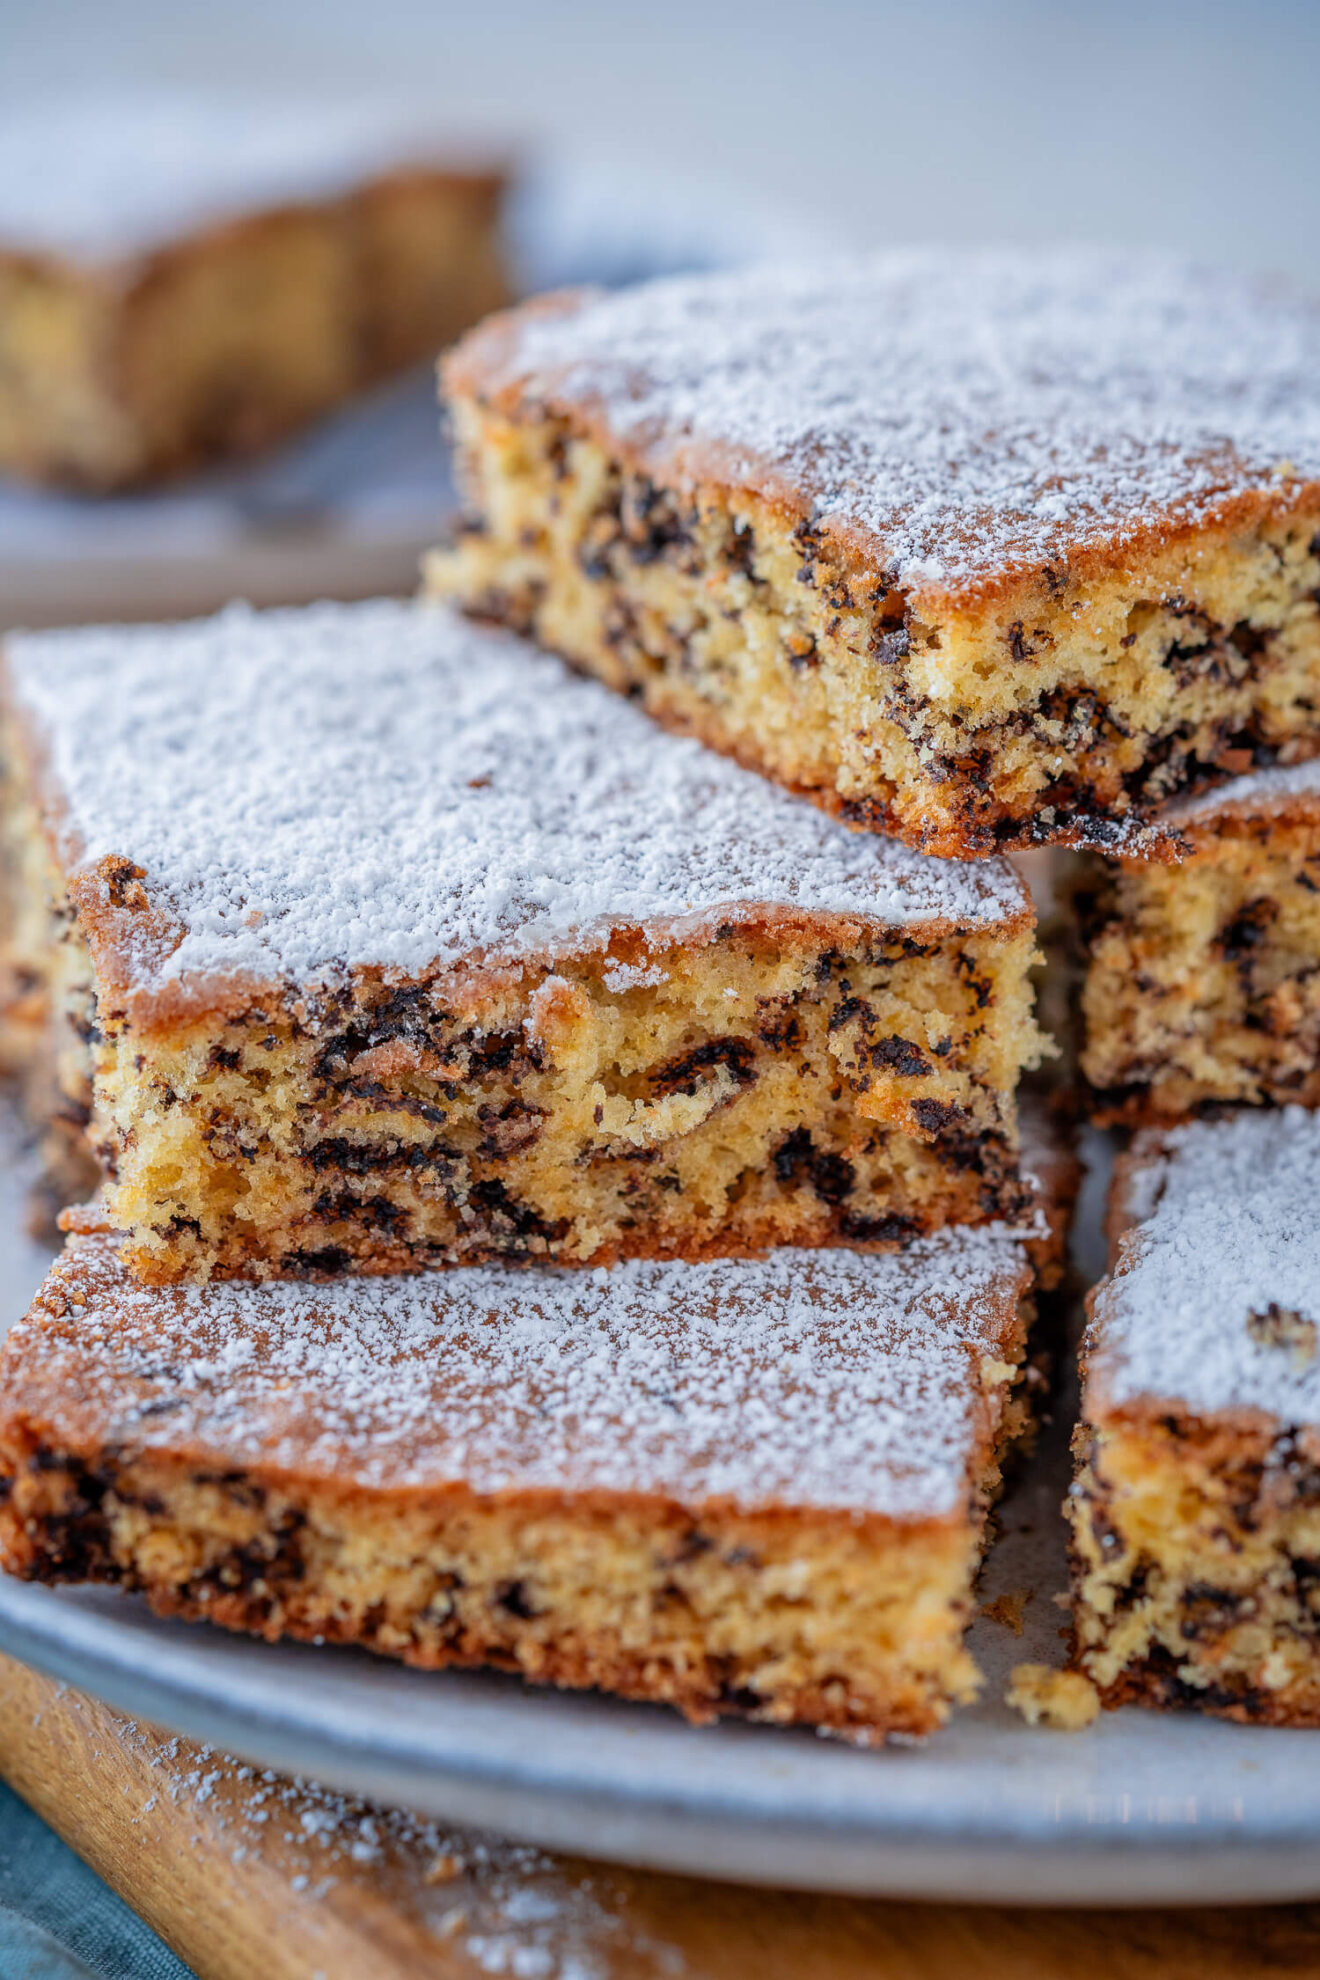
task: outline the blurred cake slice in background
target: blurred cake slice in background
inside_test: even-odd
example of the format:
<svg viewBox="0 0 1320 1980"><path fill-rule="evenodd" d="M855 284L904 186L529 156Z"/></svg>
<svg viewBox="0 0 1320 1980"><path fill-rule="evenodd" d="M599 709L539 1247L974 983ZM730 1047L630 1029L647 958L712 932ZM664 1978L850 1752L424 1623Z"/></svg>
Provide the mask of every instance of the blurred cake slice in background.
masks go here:
<svg viewBox="0 0 1320 1980"><path fill-rule="evenodd" d="M504 172L385 110L221 96L134 91L36 104L0 122L0 471L96 491L138 485L262 447L334 408L368 385L437 352L509 295L499 234Z"/></svg>

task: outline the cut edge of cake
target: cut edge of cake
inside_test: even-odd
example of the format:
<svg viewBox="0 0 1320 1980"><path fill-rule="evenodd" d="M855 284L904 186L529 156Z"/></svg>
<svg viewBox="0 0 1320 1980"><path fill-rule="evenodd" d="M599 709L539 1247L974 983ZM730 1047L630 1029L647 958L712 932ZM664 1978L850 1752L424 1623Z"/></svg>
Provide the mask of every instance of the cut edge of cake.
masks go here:
<svg viewBox="0 0 1320 1980"><path fill-rule="evenodd" d="M1305 708L1320 660L1315 592L1320 574L1320 454L1311 407L1303 405L1289 446L1251 366L1285 371L1320 324L1297 300L1221 283L1225 339L1238 323L1250 406L1233 425L1230 352L1191 319L1216 286L1201 270L1122 268L1094 257L926 256L901 251L835 269L762 271L653 285L621 299L589 292L540 299L479 326L446 361L443 377L467 481L464 533L427 566L432 589L529 632L680 727L852 820L947 855L1052 843L1122 848L1176 792L1272 755L1316 751ZM975 372L983 336L1004 347L1004 400L975 420L975 381L964 388L957 351L981 283L985 291L962 368ZM867 389L892 390L895 430L930 398L929 482L887 442ZM952 323L926 323L933 358L917 371L908 315L924 269L934 294L953 291ZM990 463L970 495L938 448L964 432ZM1037 396L1010 341L1012 280L1024 301L1017 335L1055 374ZM845 335L868 267L877 271L866 362ZM1175 369L1180 360L1225 414L1218 441ZM1104 265L1112 292L1083 313L1078 298ZM899 308L900 363L886 358L885 306ZM830 388L831 298L839 307L841 365ZM1121 317L1124 296L1150 334L1139 352ZM1086 385L1070 418L1062 350ZM812 319L795 308L814 278L824 297ZM787 396L797 366L816 425ZM1169 415L1154 440L1142 393ZM1006 427L1000 464L984 435ZM1071 346L1095 330L1090 364ZM1138 374L1124 399L1122 354ZM1168 377L1149 354L1172 351ZM850 429L839 405L861 408ZM658 340L673 317L673 349Z"/></svg>
<svg viewBox="0 0 1320 1980"><path fill-rule="evenodd" d="M862 1744L933 1731L979 1682L962 1639L1002 1461L1028 1425L1023 1374L1032 1271L1022 1233L946 1231L903 1254L793 1253L697 1268L635 1264L590 1274L497 1267L354 1288L220 1286L145 1292L122 1267L109 1234L76 1235L0 1354L0 1545L8 1572L52 1582L103 1580L143 1592L155 1610L260 1634L359 1644L424 1667L494 1665L529 1679L669 1703L700 1723L723 1713L815 1727ZM500 1318L474 1325L495 1296ZM688 1399L667 1414L664 1390Z"/></svg>
<svg viewBox="0 0 1320 1980"><path fill-rule="evenodd" d="M948 864L844 830L694 744L659 737L641 715L511 638L429 606L376 606L233 616L179 628L99 629L10 641L10 837L22 904L11 933L12 1031L49 1019L47 1051L72 1114L82 1111L144 1277L411 1269L497 1253L603 1262L626 1252L698 1256L783 1242L894 1243L942 1223L1017 1214L1017 1073L1042 1049L1029 1007L1034 918L1028 892L1006 864ZM365 741L336 726L359 681L355 655L387 652ZM271 664L281 665L281 707L239 763L225 753L232 727L262 707ZM360 842L379 787L385 811L376 846ZM132 768L144 748L161 767L150 785Z"/></svg>
<svg viewBox="0 0 1320 1980"><path fill-rule="evenodd" d="M1082 1067L1090 1086L1088 1109L1098 1123L1133 1126L1182 1120L1209 1109L1234 1105L1320 1104L1320 802L1320 763L1263 770L1169 807L1159 821L1160 841L1151 857L1094 858L1076 893L1083 950L1079 1005L1085 1031Z"/></svg>
<svg viewBox="0 0 1320 1980"><path fill-rule="evenodd" d="M1074 1438L1075 1478L1067 1504L1072 1531L1074 1658L1109 1707L1189 1708L1249 1724L1320 1726L1320 1684L1314 1563L1320 1556L1320 1394L1314 1372L1318 1318L1302 1287L1318 1283L1299 1236L1308 1176L1320 1173L1320 1121L1304 1109L1238 1113L1139 1134L1116 1166L1108 1208L1110 1271L1089 1296L1081 1416Z"/></svg>

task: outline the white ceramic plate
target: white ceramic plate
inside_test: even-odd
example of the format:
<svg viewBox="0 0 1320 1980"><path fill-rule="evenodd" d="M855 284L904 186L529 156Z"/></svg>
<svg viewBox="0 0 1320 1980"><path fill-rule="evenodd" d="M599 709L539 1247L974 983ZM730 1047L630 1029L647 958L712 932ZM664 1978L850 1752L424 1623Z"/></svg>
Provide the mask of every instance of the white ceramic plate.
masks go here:
<svg viewBox="0 0 1320 1980"><path fill-rule="evenodd" d="M1064 1584L1059 1503L1067 1468L1064 1412L1007 1502L982 1595L1030 1589L1022 1637L983 1617L972 1644L987 1679L983 1700L925 1745L859 1752L803 1734L734 1724L694 1731L663 1710L531 1689L500 1676L414 1673L356 1652L263 1644L152 1618L138 1601L111 1593L0 1584L0 1647L138 1716L267 1766L390 1803L550 1846L653 1867L821 1889L1024 1903L1153 1903L1259 1901L1320 1897L1320 1737L1125 1710L1073 1735L1028 1730L1000 1703L1009 1667L1023 1658L1058 1662L1063 1615L1050 1599ZM19 1235L20 1163L0 1149L0 1293L12 1318L41 1271L41 1255ZM1082 1221L1082 1244L1094 1269L1095 1190Z"/></svg>

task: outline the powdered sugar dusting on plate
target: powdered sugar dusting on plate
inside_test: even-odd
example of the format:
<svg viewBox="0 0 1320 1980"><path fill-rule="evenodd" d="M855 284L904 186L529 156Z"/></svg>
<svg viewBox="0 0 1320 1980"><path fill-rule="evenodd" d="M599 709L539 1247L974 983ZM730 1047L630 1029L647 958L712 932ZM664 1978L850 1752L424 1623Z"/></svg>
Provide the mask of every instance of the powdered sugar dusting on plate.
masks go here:
<svg viewBox="0 0 1320 1980"><path fill-rule="evenodd" d="M291 1283L143 1290L120 1265L113 1238L72 1239L63 1281L72 1310L53 1322L38 1307L12 1331L4 1352L8 1410L49 1412L57 1437L89 1424L98 1443L184 1453L204 1466L284 1468L366 1488L434 1488L460 1480L479 1493L533 1490L650 1494L689 1506L722 1499L747 1509L776 1504L911 1517L958 1513L985 1457L988 1416L982 1364L1021 1344L1015 1301L1027 1278L1020 1234L993 1227L945 1232L892 1255L784 1250L760 1259L694 1265L637 1261L597 1272L490 1267L315 1287Z"/></svg>
<svg viewBox="0 0 1320 1980"><path fill-rule="evenodd" d="M51 782L66 806L65 859L72 865L124 857L145 870L147 892L184 930L172 954L151 966L158 981L245 975L304 983L370 963L413 973L479 953L516 957L592 946L619 925L696 931L773 908L851 914L901 928L934 918L985 924L1022 911L1026 895L1006 862L946 862L846 828L694 742L662 734L639 711L507 633L469 623L443 607L380 602L262 613L234 607L215 618L171 627L103 628L14 636L7 646L12 691L49 753Z"/></svg>
<svg viewBox="0 0 1320 1980"><path fill-rule="evenodd" d="M569 314L528 315L497 371L496 384L520 381L529 398L602 407L610 428L655 461L657 473L682 472L686 443L719 448L726 475L756 484L770 468L800 495L814 519L868 534L899 583L940 589L1016 567L1065 569L1071 553L1100 541L1121 546L1170 521L1195 522L1232 494L1320 477L1320 315L1306 300L1253 287L1228 275L1144 254L956 250L896 250L837 262L672 280L590 300Z"/></svg>
<svg viewBox="0 0 1320 1980"><path fill-rule="evenodd" d="M1127 1195L1129 1211L1143 1220L1127 1235L1118 1268L1096 1293L1091 1376L1102 1394L1117 1404L1146 1397L1180 1402L1205 1413L1252 1407L1296 1425L1320 1423L1320 1357L1298 1354L1296 1336L1308 1321L1320 1327L1320 1116L1299 1107L1276 1111L1246 1110L1218 1122L1198 1122L1137 1142L1138 1165Z"/></svg>

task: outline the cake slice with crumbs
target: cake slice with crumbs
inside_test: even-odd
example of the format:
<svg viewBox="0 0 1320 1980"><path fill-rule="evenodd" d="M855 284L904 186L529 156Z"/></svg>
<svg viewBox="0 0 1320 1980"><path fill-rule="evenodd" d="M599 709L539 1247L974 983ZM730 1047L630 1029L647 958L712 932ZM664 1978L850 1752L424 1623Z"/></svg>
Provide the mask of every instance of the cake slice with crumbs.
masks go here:
<svg viewBox="0 0 1320 1980"><path fill-rule="evenodd" d="M759 269L537 301L473 331L443 369L467 496L463 533L430 561L431 588L529 632L677 725L850 818L946 855L1059 841L1113 846L1157 805L1211 777L1320 750L1320 320L1311 303L1191 267L1129 254L899 251L804 267Z"/></svg>
<svg viewBox="0 0 1320 1980"><path fill-rule="evenodd" d="M1000 1226L941 1232L898 1254L781 1250L759 1260L633 1261L589 1272L493 1265L346 1284L140 1288L109 1234L76 1235L0 1351L0 1558L11 1573L49 1582L100 1580L143 1591L156 1610L262 1634L357 1644L425 1667L489 1664L541 1681L672 1703L696 1721L728 1712L819 1727L862 1742L933 1729L978 1681L962 1639L1001 1458L1026 1417L1018 1388L1032 1275L1022 1237Z"/></svg>
<svg viewBox="0 0 1320 1980"><path fill-rule="evenodd" d="M11 1057L41 1058L105 1167L107 1211L142 1279L402 1270L503 1255L603 1262L625 1254L695 1256L780 1243L894 1244L951 1221L999 1218L1021 1207L1014 1087L1039 1048L1029 997L1034 925L1029 898L1007 865L945 863L848 830L690 740L660 736L643 714L513 637L435 607L381 603L11 638L5 657L10 850L19 905L10 933Z"/></svg>
<svg viewBox="0 0 1320 1980"><path fill-rule="evenodd" d="M1086 952L1082 1004L1085 1032L1084 1066L1098 1119L1158 1123L1224 1104L1320 1103L1320 762L1258 772L1169 807L1161 819L1165 857L1095 858L1076 895Z"/></svg>
<svg viewBox="0 0 1320 1980"><path fill-rule="evenodd" d="M1237 1720L1320 1726L1320 1248L1315 1211L1320 1195L1320 1117L1294 1106L1142 1133L1117 1168L1111 1202L1111 1270L1093 1294L1084 1358L1083 1421L1075 1437L1077 1476L1071 1497L1076 1655L1107 1704L1187 1705Z"/></svg>
<svg viewBox="0 0 1320 1980"><path fill-rule="evenodd" d="M7 105L0 129L0 471L97 491L145 483L266 444L333 408L374 381L429 358L509 294L499 230L503 173L459 156L430 130L401 128L398 110L163 89L98 87L96 94Z"/></svg>

